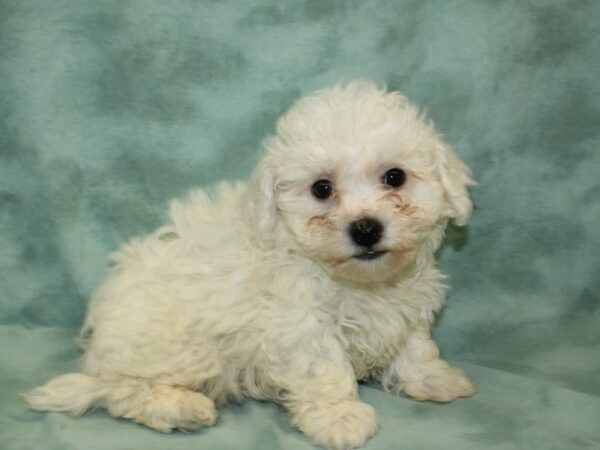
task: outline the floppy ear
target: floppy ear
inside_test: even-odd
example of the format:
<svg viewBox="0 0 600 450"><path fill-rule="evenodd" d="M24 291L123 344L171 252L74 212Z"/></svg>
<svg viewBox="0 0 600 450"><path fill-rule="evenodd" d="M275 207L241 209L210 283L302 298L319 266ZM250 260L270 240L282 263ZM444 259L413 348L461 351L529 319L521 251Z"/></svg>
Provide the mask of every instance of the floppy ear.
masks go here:
<svg viewBox="0 0 600 450"><path fill-rule="evenodd" d="M463 227L469 220L472 210L472 204L467 190L467 186L476 184L472 179L470 170L451 147L444 142L440 140L437 146L436 162L438 175L445 192L446 199L448 204L447 216L453 219L456 224Z"/></svg>
<svg viewBox="0 0 600 450"><path fill-rule="evenodd" d="M277 220L277 211L275 203L275 179L269 154L266 154L255 169L250 179L248 187L248 202L246 206L247 210L248 216L254 225L259 241L265 244L273 244L274 231Z"/></svg>

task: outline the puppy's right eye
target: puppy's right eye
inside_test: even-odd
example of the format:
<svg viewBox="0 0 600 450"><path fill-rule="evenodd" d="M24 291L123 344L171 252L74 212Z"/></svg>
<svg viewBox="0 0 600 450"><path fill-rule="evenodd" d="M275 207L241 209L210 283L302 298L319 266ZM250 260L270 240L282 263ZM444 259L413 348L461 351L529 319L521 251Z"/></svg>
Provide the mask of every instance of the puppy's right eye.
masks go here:
<svg viewBox="0 0 600 450"><path fill-rule="evenodd" d="M311 189L312 195L316 198L321 200L329 198L333 192L333 187L330 181L325 179L316 181L313 185Z"/></svg>

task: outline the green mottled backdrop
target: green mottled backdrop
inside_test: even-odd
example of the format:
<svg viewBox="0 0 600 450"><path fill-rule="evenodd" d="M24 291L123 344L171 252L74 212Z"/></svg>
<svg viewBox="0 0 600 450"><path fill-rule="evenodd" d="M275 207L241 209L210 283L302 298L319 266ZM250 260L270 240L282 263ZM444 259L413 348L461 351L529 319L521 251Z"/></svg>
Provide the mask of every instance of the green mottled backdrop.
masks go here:
<svg viewBox="0 0 600 450"><path fill-rule="evenodd" d="M0 0L0 449L309 449L311 444L287 426L280 408L251 401L224 409L217 427L194 434L163 435L98 411L78 421L64 415L30 412L16 394L76 367L78 353L73 338L84 315L87 298L106 272L106 255L129 237L150 231L164 220L168 199L182 195L192 186L246 177L257 160L262 138L273 129L274 120L300 95L352 78L370 78L402 91L423 107L473 170L480 185L472 190L476 211L467 230L453 230L440 258L453 288L435 333L444 356L473 375L480 388L476 397L446 405L419 403L385 394L373 386L361 386L361 397L378 408L381 432L367 444L370 449L600 448L600 149L600 1L302 1Z"/></svg>

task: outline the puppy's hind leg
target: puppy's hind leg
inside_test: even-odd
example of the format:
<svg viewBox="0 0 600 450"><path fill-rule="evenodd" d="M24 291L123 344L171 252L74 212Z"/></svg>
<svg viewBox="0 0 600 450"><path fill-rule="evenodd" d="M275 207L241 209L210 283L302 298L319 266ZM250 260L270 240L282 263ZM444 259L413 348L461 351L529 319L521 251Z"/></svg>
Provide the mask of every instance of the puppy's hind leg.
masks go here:
<svg viewBox="0 0 600 450"><path fill-rule="evenodd" d="M194 431L202 427L215 425L217 412L213 401L201 393L181 387L132 378L113 379L109 381L80 373L73 373L58 377L25 395L25 399L30 407L37 410L69 412L76 415L81 415L87 410L99 407L106 408L111 415L128 419L163 432L170 432L174 429L185 431Z"/></svg>
<svg viewBox="0 0 600 450"><path fill-rule="evenodd" d="M105 407L112 416L126 418L163 432L170 432L175 429L182 431L195 431L203 427L214 425L217 419L217 413L214 402L204 394L181 387L136 380L127 380L114 386L105 398Z"/></svg>

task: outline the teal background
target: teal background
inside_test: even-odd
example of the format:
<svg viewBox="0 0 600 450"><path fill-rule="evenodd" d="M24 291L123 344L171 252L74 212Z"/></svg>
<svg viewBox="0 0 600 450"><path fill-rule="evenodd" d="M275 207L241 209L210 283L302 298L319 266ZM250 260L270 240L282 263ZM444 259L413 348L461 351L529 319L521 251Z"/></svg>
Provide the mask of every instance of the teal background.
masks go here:
<svg viewBox="0 0 600 450"><path fill-rule="evenodd" d="M381 432L368 442L367 449L600 448L600 200L600 2L591 1L204 1L0 0L0 449L308 449L314 447L288 425L278 406L250 401L223 409L218 426L193 434L164 435L97 411L81 419L29 411L16 396L55 375L76 369L78 353L73 338L83 318L88 296L106 272L108 253L133 236L151 231L165 220L168 199L183 195L192 186L207 186L219 179L245 179L259 157L261 140L273 129L275 119L299 96L341 81L367 77L402 92L425 109L473 171L480 184L471 191L477 209L467 229L451 229L440 259L452 289L435 333L444 357L468 371L480 386L476 397L445 405L418 403L386 394L373 385L361 386L361 398L377 407Z"/></svg>

